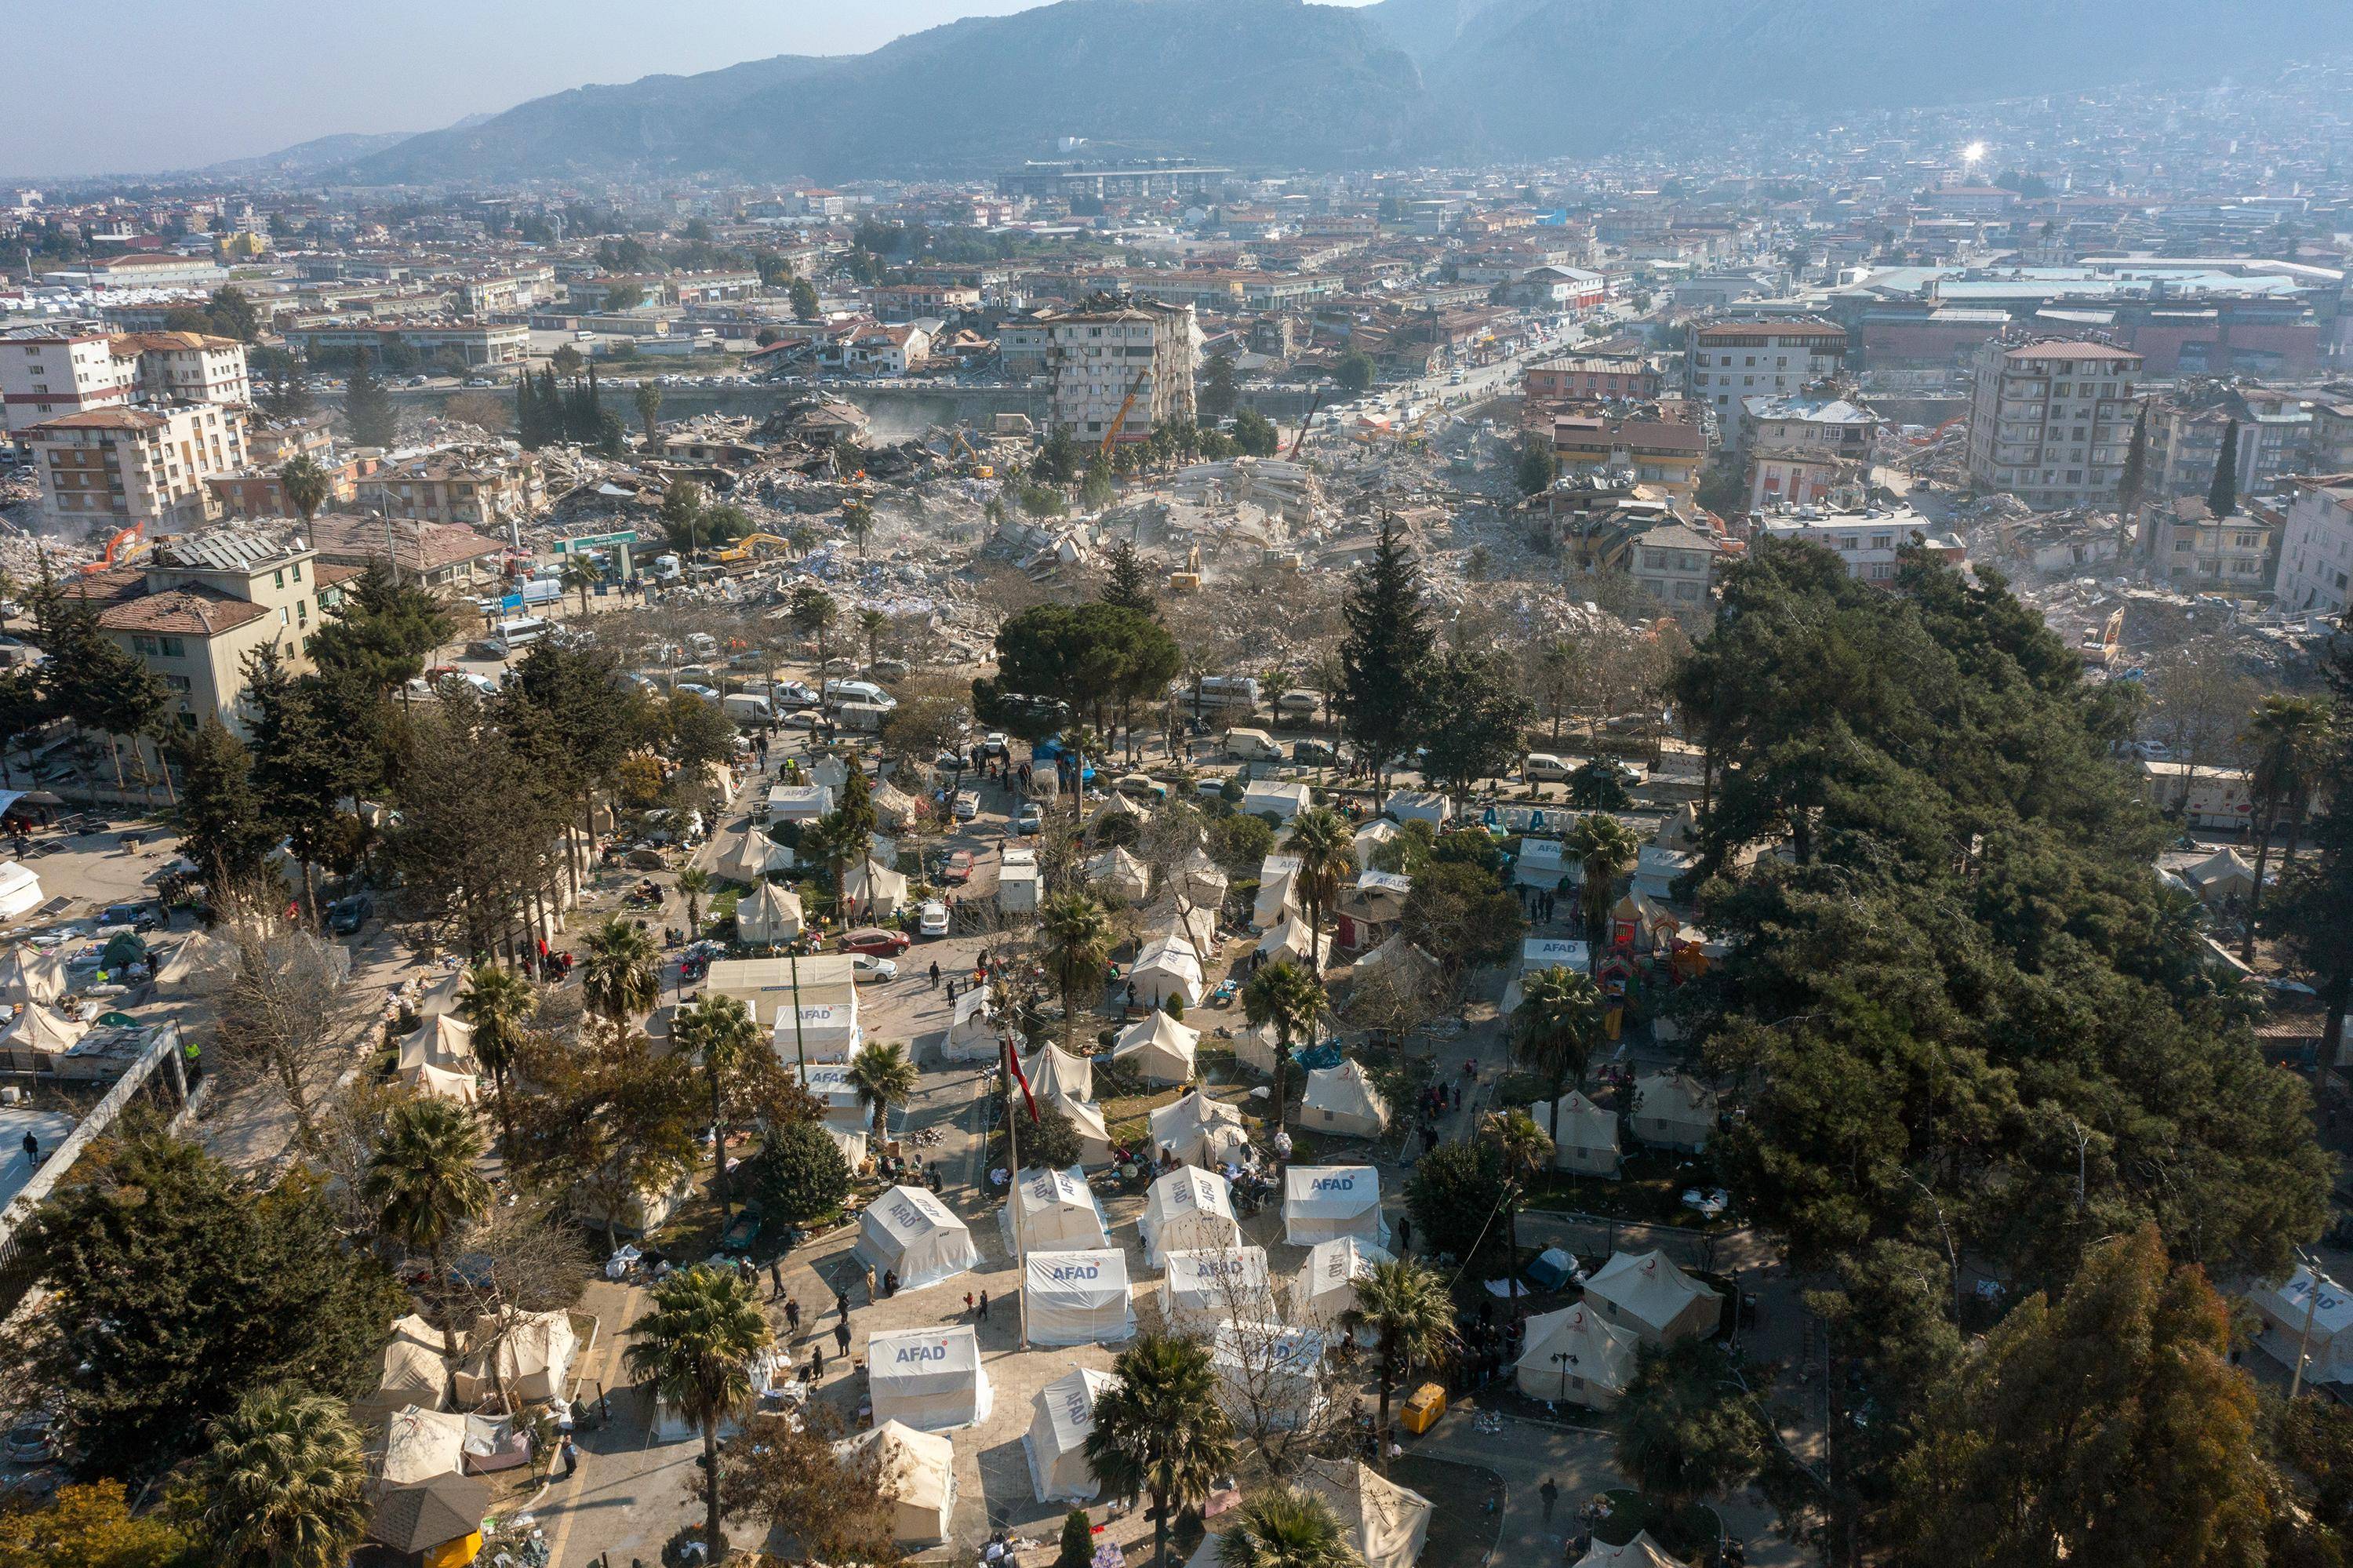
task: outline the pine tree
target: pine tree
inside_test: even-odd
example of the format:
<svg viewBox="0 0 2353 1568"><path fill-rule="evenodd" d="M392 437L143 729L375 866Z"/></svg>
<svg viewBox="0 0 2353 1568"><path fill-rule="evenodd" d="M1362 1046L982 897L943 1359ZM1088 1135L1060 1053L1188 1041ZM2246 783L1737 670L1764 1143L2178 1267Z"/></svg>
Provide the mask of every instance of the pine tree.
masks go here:
<svg viewBox="0 0 2353 1568"><path fill-rule="evenodd" d="M533 377L527 372L519 376L516 384L514 414L518 442L526 450L536 450L543 442L535 397Z"/></svg>
<svg viewBox="0 0 2353 1568"><path fill-rule="evenodd" d="M375 378L370 355L364 349L355 355L350 374L344 405L344 417L356 446L387 448L396 444L399 417L382 384Z"/></svg>
<svg viewBox="0 0 2353 1568"><path fill-rule="evenodd" d="M1151 589L1152 577L1131 540L1118 539L1112 544L1106 555L1107 577L1100 597L1103 603L1130 609L1156 619L1157 602Z"/></svg>
<svg viewBox="0 0 2353 1568"><path fill-rule="evenodd" d="M2145 482L2147 457L2147 411L2145 404L2139 410L2119 480L2117 498L2119 510L2128 514L2140 501Z"/></svg>
<svg viewBox="0 0 2353 1568"><path fill-rule="evenodd" d="M2239 422L2233 418L2228 421L2217 459L2215 472L2208 495L2208 509L2211 516L2218 520L2233 514L2237 510L2237 455Z"/></svg>
<svg viewBox="0 0 2353 1568"><path fill-rule="evenodd" d="M232 885L240 884L261 872L277 835L265 821L261 801L250 779L251 758L246 747L214 716L207 715L199 728L180 737L173 749L184 777L180 811L184 851L209 884Z"/></svg>
<svg viewBox="0 0 2353 1568"><path fill-rule="evenodd" d="M1342 676L1339 705L1343 731L1361 762L1381 776L1414 731L1413 677L1430 652L1433 640L1415 557L1398 535L1393 516L1383 514L1375 556L1357 574L1341 608L1347 629L1340 648Z"/></svg>

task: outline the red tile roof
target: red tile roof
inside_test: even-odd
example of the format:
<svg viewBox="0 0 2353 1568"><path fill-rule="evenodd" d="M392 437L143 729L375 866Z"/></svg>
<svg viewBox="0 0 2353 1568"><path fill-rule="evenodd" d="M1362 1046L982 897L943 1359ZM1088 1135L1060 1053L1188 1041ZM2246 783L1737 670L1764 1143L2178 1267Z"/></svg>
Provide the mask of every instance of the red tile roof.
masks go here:
<svg viewBox="0 0 2353 1568"><path fill-rule="evenodd" d="M98 624L105 630L205 636L217 635L269 615L268 607L201 588L174 588L126 600L100 611Z"/></svg>

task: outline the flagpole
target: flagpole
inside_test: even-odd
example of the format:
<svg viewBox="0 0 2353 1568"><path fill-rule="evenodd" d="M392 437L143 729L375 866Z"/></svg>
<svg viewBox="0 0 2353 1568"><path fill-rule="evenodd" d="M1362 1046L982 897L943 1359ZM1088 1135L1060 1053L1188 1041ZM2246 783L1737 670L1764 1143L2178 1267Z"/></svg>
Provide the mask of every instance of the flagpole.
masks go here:
<svg viewBox="0 0 2353 1568"><path fill-rule="evenodd" d="M1029 1349L1027 1327L1027 1293L1026 1254L1018 1189L1021 1171L1018 1142L1018 1115L1008 1094L1017 1078L1010 1033L1000 1032L1000 1050L1003 1068L1000 1097L1008 1136L1009 1175L1008 1191L1018 1277L1018 1317L1019 1349Z"/></svg>

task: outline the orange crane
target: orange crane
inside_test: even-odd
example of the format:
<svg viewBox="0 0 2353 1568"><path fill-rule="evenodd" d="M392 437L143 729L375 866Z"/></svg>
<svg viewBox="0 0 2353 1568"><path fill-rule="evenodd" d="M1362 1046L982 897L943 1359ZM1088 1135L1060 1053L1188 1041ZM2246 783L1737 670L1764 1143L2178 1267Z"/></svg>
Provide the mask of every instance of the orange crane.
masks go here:
<svg viewBox="0 0 2353 1568"><path fill-rule="evenodd" d="M1114 419L1111 421L1099 449L1099 455L1107 460L1113 445L1124 427L1124 423L1151 372L1148 366L1140 370L1128 390Z"/></svg>
<svg viewBox="0 0 2353 1568"><path fill-rule="evenodd" d="M1311 405L1285 457L1287 461L1296 461L1325 391L1319 385L1311 399Z"/></svg>
<svg viewBox="0 0 2353 1568"><path fill-rule="evenodd" d="M100 560L83 566L80 569L80 575L93 575L112 568L119 559L127 560L142 547L144 522L133 524L111 536Z"/></svg>

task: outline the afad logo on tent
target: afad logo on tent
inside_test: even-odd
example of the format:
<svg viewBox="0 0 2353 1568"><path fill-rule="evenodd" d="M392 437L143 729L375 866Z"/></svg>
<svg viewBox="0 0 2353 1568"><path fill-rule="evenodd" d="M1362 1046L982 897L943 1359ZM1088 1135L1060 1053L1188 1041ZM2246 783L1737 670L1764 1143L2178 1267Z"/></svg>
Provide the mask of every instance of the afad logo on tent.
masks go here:
<svg viewBox="0 0 2353 1568"><path fill-rule="evenodd" d="M903 1346L898 1350L895 1359L897 1364L947 1360L949 1354L947 1347L943 1341L929 1344Z"/></svg>
<svg viewBox="0 0 2353 1568"><path fill-rule="evenodd" d="M1048 1265L1046 1270L1049 1278L1056 1282L1080 1279L1092 1280L1100 1277L1100 1266L1093 1263L1066 1265Z"/></svg>
<svg viewBox="0 0 2353 1568"><path fill-rule="evenodd" d="M1314 1179L1311 1184L1311 1192L1321 1192L1329 1191L1352 1192L1355 1184L1353 1175L1337 1177L1323 1177Z"/></svg>

